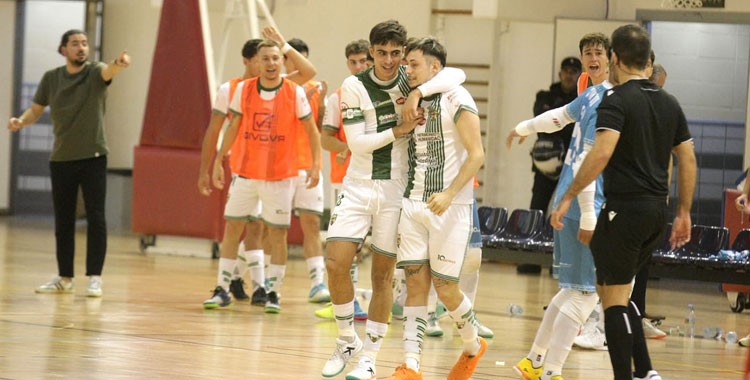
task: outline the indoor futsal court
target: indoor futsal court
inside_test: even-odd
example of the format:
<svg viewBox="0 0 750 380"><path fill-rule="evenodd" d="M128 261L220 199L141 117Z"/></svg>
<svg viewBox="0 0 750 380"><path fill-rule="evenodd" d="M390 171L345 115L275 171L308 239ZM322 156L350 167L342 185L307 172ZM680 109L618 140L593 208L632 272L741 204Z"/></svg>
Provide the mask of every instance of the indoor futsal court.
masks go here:
<svg viewBox="0 0 750 380"><path fill-rule="evenodd" d="M659 380L750 380L750 137L749 133L750 0L0 0L0 83L0 111L9 132L0 132L0 348L0 379L433 379L603 380L616 378ZM633 148L632 162L613 147L601 181L577 190L570 210L559 211L591 156L616 133L623 142L639 127L646 128ZM595 306L597 276L607 277L603 298L627 288L627 306L606 301ZM629 84L653 106L628 109L635 101L616 105ZM602 241L604 234L644 242L636 260L625 261L627 239ZM647 239L633 232L647 224L660 232ZM640 221L613 235L624 215ZM632 377L622 375L622 357L632 357ZM668 222L645 220L654 209ZM615 210L624 198L640 206ZM348 264L356 252L362 261ZM664 118L656 110L673 110Z"/></svg>

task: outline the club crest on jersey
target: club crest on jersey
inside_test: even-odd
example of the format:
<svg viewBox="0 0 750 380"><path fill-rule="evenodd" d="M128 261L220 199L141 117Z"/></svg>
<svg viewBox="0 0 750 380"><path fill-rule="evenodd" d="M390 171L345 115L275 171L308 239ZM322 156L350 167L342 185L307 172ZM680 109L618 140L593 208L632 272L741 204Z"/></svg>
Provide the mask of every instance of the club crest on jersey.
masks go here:
<svg viewBox="0 0 750 380"><path fill-rule="evenodd" d="M333 225L335 222L337 218L337 214L335 214L331 215L331 216L329 225Z"/></svg>
<svg viewBox="0 0 750 380"><path fill-rule="evenodd" d="M400 247L401 240L401 236L400 233L397 233L397 237L396 241L397 247Z"/></svg>
<svg viewBox="0 0 750 380"><path fill-rule="evenodd" d="M554 125L558 128L561 129L562 127L561 123L558 118L553 118L552 120Z"/></svg>
<svg viewBox="0 0 750 380"><path fill-rule="evenodd" d="M429 112L429 118L432 120L437 120L440 115L440 110L436 109L431 109L427 112Z"/></svg>

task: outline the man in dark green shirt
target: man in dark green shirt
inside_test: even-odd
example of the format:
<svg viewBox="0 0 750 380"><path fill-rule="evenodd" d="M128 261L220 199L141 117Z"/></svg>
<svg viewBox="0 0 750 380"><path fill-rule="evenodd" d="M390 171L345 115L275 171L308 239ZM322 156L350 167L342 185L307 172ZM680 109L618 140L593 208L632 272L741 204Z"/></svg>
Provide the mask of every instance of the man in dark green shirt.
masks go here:
<svg viewBox="0 0 750 380"><path fill-rule="evenodd" d="M114 76L129 65L131 59L124 50L117 59L109 63L88 62L89 47L86 33L79 30L70 30L63 34L58 52L66 58L66 65L48 71L44 74L30 107L18 118L9 118L8 130L15 131L32 124L40 118L46 106L50 105L54 136L54 144L50 160L50 172L55 218L56 248L59 274L52 281L37 288L36 293L73 293L75 216L78 189L80 185L83 195L88 225L87 236L87 275L90 279L87 295L97 297L101 296L101 276L106 250L107 238L104 211L105 207L107 148L103 128L103 122L107 88Z"/></svg>

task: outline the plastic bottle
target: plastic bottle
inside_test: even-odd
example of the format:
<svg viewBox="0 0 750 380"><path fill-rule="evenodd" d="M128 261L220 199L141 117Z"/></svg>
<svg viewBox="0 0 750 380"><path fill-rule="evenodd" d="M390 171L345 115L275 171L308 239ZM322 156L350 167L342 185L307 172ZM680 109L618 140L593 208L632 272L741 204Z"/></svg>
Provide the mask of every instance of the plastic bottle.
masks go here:
<svg viewBox="0 0 750 380"><path fill-rule="evenodd" d="M509 304L507 308L508 315L512 317L518 316L522 315L524 310L521 306L514 304Z"/></svg>
<svg viewBox="0 0 750 380"><path fill-rule="evenodd" d="M696 321L695 317L694 304L688 304L689 311L685 319L686 329L685 336L691 338L695 337L695 325Z"/></svg>
<svg viewBox="0 0 750 380"><path fill-rule="evenodd" d="M736 344L738 341L738 335L737 333L733 331L728 331L725 338L727 343L734 344Z"/></svg>
<svg viewBox="0 0 750 380"><path fill-rule="evenodd" d="M716 337L718 333L718 328L714 327L705 327L703 330L703 337L706 339L712 339Z"/></svg>

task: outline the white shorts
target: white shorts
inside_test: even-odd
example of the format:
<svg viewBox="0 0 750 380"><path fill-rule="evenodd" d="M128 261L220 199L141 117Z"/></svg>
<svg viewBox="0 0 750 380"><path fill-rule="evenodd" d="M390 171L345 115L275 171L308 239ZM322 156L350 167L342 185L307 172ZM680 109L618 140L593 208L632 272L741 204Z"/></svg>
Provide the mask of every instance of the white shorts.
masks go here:
<svg viewBox="0 0 750 380"><path fill-rule="evenodd" d="M403 206L398 228L399 240L397 267L429 264L432 275L444 280L459 281L460 275L472 230L472 204L453 204L440 216L435 215L427 206L426 202L407 199L403 199Z"/></svg>
<svg viewBox="0 0 750 380"><path fill-rule="evenodd" d="M391 257L396 258L398 220L401 208L401 202L406 185L406 180L363 180L344 177L342 190L337 198L337 204L332 213L328 230L327 240L343 241L362 242L372 226L372 249L376 252Z"/></svg>
<svg viewBox="0 0 750 380"><path fill-rule="evenodd" d="M307 179L307 170L300 170L298 177L295 178L295 187L293 201L293 210L296 212L302 212L313 213L322 216L324 207L323 182L322 177L316 186L316 187L308 189L306 181Z"/></svg>
<svg viewBox="0 0 750 380"><path fill-rule="evenodd" d="M270 227L289 228L291 220L291 209L295 178L289 178L278 181L269 181L250 179L238 176L233 176L224 213L224 219L253 221L259 218Z"/></svg>

